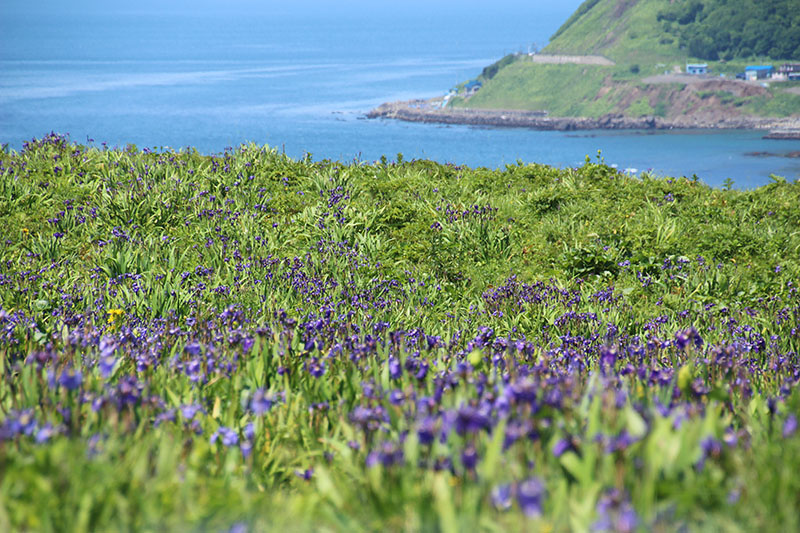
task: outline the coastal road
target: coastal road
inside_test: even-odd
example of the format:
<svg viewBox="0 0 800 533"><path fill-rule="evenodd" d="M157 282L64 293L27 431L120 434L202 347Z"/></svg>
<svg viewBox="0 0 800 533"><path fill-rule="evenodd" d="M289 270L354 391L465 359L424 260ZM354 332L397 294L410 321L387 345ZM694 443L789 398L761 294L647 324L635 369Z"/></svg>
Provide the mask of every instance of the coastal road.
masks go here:
<svg viewBox="0 0 800 533"><path fill-rule="evenodd" d="M559 55L537 54L529 54L528 59L534 63L549 64L577 64L603 66L614 66L615 62L603 56L591 55Z"/></svg>

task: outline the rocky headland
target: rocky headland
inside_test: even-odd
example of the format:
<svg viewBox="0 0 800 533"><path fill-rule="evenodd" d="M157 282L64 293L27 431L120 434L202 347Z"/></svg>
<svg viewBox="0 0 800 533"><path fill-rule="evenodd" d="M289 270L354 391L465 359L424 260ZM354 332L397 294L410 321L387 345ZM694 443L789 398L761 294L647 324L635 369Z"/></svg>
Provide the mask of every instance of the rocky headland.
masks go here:
<svg viewBox="0 0 800 533"><path fill-rule="evenodd" d="M441 98L434 98L385 103L367 113L367 118L377 118L394 119L412 122L469 125L489 127L516 127L543 130L563 131L604 129L609 130L644 129L662 130L679 129L756 129L770 131L764 138L787 139L800 139L800 118L771 118L740 116L732 117L701 117L688 115L670 119L654 116L631 117L620 114L608 114L597 118L581 117L554 117L540 111L452 108L441 108Z"/></svg>

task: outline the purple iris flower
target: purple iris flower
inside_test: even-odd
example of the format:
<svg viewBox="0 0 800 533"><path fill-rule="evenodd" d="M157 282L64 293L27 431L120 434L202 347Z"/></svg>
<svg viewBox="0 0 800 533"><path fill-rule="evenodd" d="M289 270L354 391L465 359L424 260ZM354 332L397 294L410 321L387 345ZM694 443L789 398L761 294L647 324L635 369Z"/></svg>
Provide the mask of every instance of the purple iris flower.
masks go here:
<svg viewBox="0 0 800 533"><path fill-rule="evenodd" d="M706 456L710 456L717 457L722 453L722 446L719 440L712 437L708 437L701 442L701 447Z"/></svg>
<svg viewBox="0 0 800 533"><path fill-rule="evenodd" d="M259 388L255 392L250 402L250 408L256 416L261 416L270 410L273 404L273 400L265 393L264 389Z"/></svg>
<svg viewBox="0 0 800 533"><path fill-rule="evenodd" d="M545 493L544 485L540 479L536 478L531 478L517 485L517 500L523 513L529 517L539 516L542 512L542 504Z"/></svg>
<svg viewBox="0 0 800 533"><path fill-rule="evenodd" d="M112 355L115 351L117 347L113 337L105 335L100 339L99 345L100 353L100 357L106 357Z"/></svg>
<svg viewBox="0 0 800 533"><path fill-rule="evenodd" d="M402 378L402 367L399 360L393 357L389 359L389 372L390 378L394 380Z"/></svg>
<svg viewBox="0 0 800 533"><path fill-rule="evenodd" d="M103 378L108 379L113 373L115 367L118 361L119 360L111 355L106 356L102 356L98 363L98 367Z"/></svg>
<svg viewBox="0 0 800 533"><path fill-rule="evenodd" d="M790 414L787 418L784 424L782 434L784 438L787 438L794 434L797 430L798 424L797 418L794 414Z"/></svg>
<svg viewBox="0 0 800 533"><path fill-rule="evenodd" d="M678 348L682 350L688 346L689 342L689 338L686 333L682 331L675 332L675 341Z"/></svg>
<svg viewBox="0 0 800 533"><path fill-rule="evenodd" d="M0 440L9 440L20 434L28 436L32 435L36 429L36 421L34 417L32 408L21 411L11 411L5 421L0 426Z"/></svg>
<svg viewBox="0 0 800 533"><path fill-rule="evenodd" d="M618 359L619 353L618 349L614 346L605 346L600 349L600 364L602 368L613 367Z"/></svg>
<svg viewBox="0 0 800 533"><path fill-rule="evenodd" d="M492 427L489 417L477 408L470 406L462 406L456 414L455 423L456 430L459 435L463 435L467 433L476 433L482 430L488 430Z"/></svg>
<svg viewBox="0 0 800 533"><path fill-rule="evenodd" d="M471 471L475 469L478 459L478 455L475 447L470 443L463 451L461 455L462 464L466 470Z"/></svg>
<svg viewBox="0 0 800 533"><path fill-rule="evenodd" d="M637 439L633 437L624 429L619 436L615 437L610 440L606 449L607 453L620 452L624 451L637 441Z"/></svg>
<svg viewBox="0 0 800 533"><path fill-rule="evenodd" d="M491 499L492 503L497 510L504 511L510 509L512 502L512 488L510 484L506 484L502 485L499 485L493 488L491 492Z"/></svg>
<svg viewBox="0 0 800 533"><path fill-rule="evenodd" d="M196 415L196 414L202 410L202 407L198 404L192 404L190 405L185 405L180 408L182 416L187 420L192 420Z"/></svg>
<svg viewBox="0 0 800 533"><path fill-rule="evenodd" d="M326 368L325 364L316 358L312 358L310 362L307 367L310 375L315 378L318 378L325 374Z"/></svg>
<svg viewBox="0 0 800 533"><path fill-rule="evenodd" d="M720 441L712 437L707 437L701 441L702 456L695 466L696 466L697 470L702 470L704 467L706 459L710 457L715 458L719 457L722 453L723 449Z"/></svg>
<svg viewBox="0 0 800 533"><path fill-rule="evenodd" d="M186 374L192 382L197 382L201 379L202 375L202 365L199 359L195 358L187 363L185 367L185 372Z"/></svg>
<svg viewBox="0 0 800 533"><path fill-rule="evenodd" d="M136 404L140 400L141 396L142 386L134 376L126 376L121 379L116 388L116 393L118 404L121 406Z"/></svg>
<svg viewBox="0 0 800 533"><path fill-rule="evenodd" d="M369 453L366 459L366 466L371 468L379 463L386 467L402 464L404 459L403 449L394 443L389 441L384 441L378 448Z"/></svg>
<svg viewBox="0 0 800 533"><path fill-rule="evenodd" d="M184 351L188 354L197 357L201 352L201 348L200 344L196 341L192 341L184 347Z"/></svg>
<svg viewBox="0 0 800 533"><path fill-rule="evenodd" d="M239 437L237 433L233 430L227 427L221 426L218 430L213 433L210 439L211 444L215 444L219 439L223 445L227 447L235 446L239 441Z"/></svg>
<svg viewBox="0 0 800 533"><path fill-rule="evenodd" d="M638 524L638 516L630 504L625 504L620 510L617 517L615 530L620 533L632 533L636 531Z"/></svg>
<svg viewBox="0 0 800 533"><path fill-rule="evenodd" d="M240 445L239 447L243 457L246 459L251 455L253 446L251 442L247 441L243 441Z"/></svg>
<svg viewBox="0 0 800 533"><path fill-rule="evenodd" d="M156 416L154 423L154 427L159 427L162 423L167 422L173 422L175 419L175 409L171 409L163 412Z"/></svg>
<svg viewBox="0 0 800 533"><path fill-rule="evenodd" d="M405 397L402 391L396 389L391 392L389 396L389 401L392 405L399 406L403 404Z"/></svg>
<svg viewBox="0 0 800 533"><path fill-rule="evenodd" d="M417 431L419 442L423 445L431 445L435 437L435 431L436 419L429 416L422 419Z"/></svg>
<svg viewBox="0 0 800 533"><path fill-rule="evenodd" d="M63 386L66 390L77 390L82 385L82 374L79 370L75 370L72 366L63 371L58 380L59 385Z"/></svg>
<svg viewBox="0 0 800 533"><path fill-rule="evenodd" d="M56 429L49 423L47 423L36 432L35 439L36 443L41 444L48 442L50 439L58 433Z"/></svg>
<svg viewBox="0 0 800 533"><path fill-rule="evenodd" d="M228 533L248 533L248 529L246 524L242 522L241 522L234 524L228 531Z"/></svg>
<svg viewBox="0 0 800 533"><path fill-rule="evenodd" d="M302 471L300 470L296 470L294 474L306 481L310 481L312 479L314 471L313 467L312 467Z"/></svg>
<svg viewBox="0 0 800 533"><path fill-rule="evenodd" d="M625 494L616 489L611 489L601 496L597 505L597 512L599 516L599 520L593 525L592 530L600 532L616 532L633 533L637 528L639 520L637 514L628 500Z"/></svg>
<svg viewBox="0 0 800 533"><path fill-rule="evenodd" d="M416 380L424 380L427 374L429 367L428 363L426 362L420 362L419 366L415 375Z"/></svg>
<svg viewBox="0 0 800 533"><path fill-rule="evenodd" d="M559 457L569 450L573 449L572 443L570 439L560 439L553 448L553 454L555 457Z"/></svg>

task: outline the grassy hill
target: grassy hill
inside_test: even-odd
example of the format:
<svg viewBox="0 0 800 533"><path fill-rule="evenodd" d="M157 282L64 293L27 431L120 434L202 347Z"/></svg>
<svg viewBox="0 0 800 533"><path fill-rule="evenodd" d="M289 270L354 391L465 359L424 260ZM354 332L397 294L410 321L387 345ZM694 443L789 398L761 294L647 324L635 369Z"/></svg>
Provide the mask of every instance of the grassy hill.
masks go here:
<svg viewBox="0 0 800 533"><path fill-rule="evenodd" d="M552 54L597 54L604 55L619 63L626 63L680 61L686 56L679 48L675 38L663 32L657 19L659 12L669 5L669 0L587 0L578 9L557 31L553 36L550 43L542 52Z"/></svg>
<svg viewBox="0 0 800 533"><path fill-rule="evenodd" d="M668 61L689 56L706 60L731 60L757 57L779 59L800 59L800 4L795 0L738 0L734 2L721 0L586 0L576 11L553 35L545 53L602 54L619 62L632 63L639 61Z"/></svg>
<svg viewBox="0 0 800 533"><path fill-rule="evenodd" d="M473 97L455 97L450 104L457 107L544 110L555 116L577 116L598 117L612 112L630 116L653 115L673 119L688 117L786 116L800 113L800 97L794 84L779 84L760 90L746 90L737 82L697 85L678 79L655 79L656 76L683 72L687 61L709 62L712 74L733 78L750 62L769 63L792 59L791 50L800 45L800 33L795 37L792 27L784 31L774 24L775 13L785 2L776 0L771 11L747 2L735 15L730 13L730 5L714 1L671 2L667 0L587 0L559 29L542 53L546 55L602 55L614 61L616 66L584 65L554 65L535 63L526 55L508 56L484 69L479 79L484 85ZM698 45L698 31L720 32L713 22L719 18L733 24L748 15L746 29L738 33L731 28L720 41L728 46L710 58L693 56L692 52L709 53L705 36ZM755 50L789 54L774 58L754 55ZM733 46L731 39L746 37L752 45ZM763 34L782 34L780 47ZM792 17L788 17L786 24L792 24Z"/></svg>

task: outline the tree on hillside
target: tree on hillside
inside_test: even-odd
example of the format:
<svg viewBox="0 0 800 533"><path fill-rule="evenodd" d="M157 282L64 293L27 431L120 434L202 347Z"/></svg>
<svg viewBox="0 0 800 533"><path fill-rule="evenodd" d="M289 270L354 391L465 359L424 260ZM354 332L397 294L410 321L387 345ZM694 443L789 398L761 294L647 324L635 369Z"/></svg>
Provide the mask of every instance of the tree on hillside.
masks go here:
<svg viewBox="0 0 800 533"><path fill-rule="evenodd" d="M662 22L664 30L676 36L680 45L692 56L709 60L741 58L753 56L767 56L779 59L800 59L800 0L690 0L673 2L656 16Z"/></svg>

